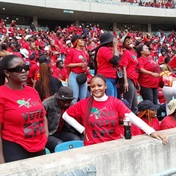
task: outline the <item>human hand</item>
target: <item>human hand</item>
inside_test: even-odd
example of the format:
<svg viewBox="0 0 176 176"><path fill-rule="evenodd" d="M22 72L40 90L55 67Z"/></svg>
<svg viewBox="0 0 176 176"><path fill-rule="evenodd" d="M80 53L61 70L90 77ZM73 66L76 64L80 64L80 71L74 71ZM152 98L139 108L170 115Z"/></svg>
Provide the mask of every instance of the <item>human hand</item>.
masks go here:
<svg viewBox="0 0 176 176"><path fill-rule="evenodd" d="M158 73L153 73L152 71L152 76L156 77L160 77L160 74Z"/></svg>
<svg viewBox="0 0 176 176"><path fill-rule="evenodd" d="M124 92L127 92L128 90L128 82L124 82Z"/></svg>
<svg viewBox="0 0 176 176"><path fill-rule="evenodd" d="M151 132L150 136L159 140L163 140L162 141L163 144L167 144L168 142L167 136L166 135L156 131L152 133Z"/></svg>
<svg viewBox="0 0 176 176"><path fill-rule="evenodd" d="M114 37L113 42L113 46L117 46L118 43L117 38Z"/></svg>
<svg viewBox="0 0 176 176"><path fill-rule="evenodd" d="M83 62L81 64L80 62L78 66L84 68L86 68L87 64Z"/></svg>
<svg viewBox="0 0 176 176"><path fill-rule="evenodd" d="M136 88L139 92L141 89L141 87L139 83L136 84Z"/></svg>

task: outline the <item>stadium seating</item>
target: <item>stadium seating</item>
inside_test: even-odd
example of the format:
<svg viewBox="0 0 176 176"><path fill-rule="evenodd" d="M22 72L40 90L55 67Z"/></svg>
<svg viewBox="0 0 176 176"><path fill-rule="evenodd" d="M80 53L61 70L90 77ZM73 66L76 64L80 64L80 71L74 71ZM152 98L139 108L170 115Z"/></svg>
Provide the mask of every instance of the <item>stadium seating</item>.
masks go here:
<svg viewBox="0 0 176 176"><path fill-rule="evenodd" d="M59 144L55 147L55 151L53 152L59 152L72 149L75 148L83 147L84 145L83 141L79 140L74 140L72 141L64 142L60 144Z"/></svg>

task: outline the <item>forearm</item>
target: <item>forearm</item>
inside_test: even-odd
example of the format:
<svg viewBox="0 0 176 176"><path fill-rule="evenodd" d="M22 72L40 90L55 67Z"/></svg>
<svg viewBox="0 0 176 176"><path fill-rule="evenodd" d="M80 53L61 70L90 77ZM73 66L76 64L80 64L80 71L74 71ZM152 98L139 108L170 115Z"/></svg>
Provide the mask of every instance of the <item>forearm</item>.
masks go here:
<svg viewBox="0 0 176 176"><path fill-rule="evenodd" d="M73 118L74 117L69 116L65 111L62 117L65 121L78 131L79 133L83 133L83 132L85 129L86 128L79 123Z"/></svg>
<svg viewBox="0 0 176 176"><path fill-rule="evenodd" d="M80 63L72 63L65 66L68 68L81 67L83 66L80 66ZM82 63L81 62L81 64L82 64Z"/></svg>
<svg viewBox="0 0 176 176"><path fill-rule="evenodd" d="M48 128L48 121L45 115L44 118L44 123L45 131L48 138L49 133Z"/></svg>
<svg viewBox="0 0 176 176"><path fill-rule="evenodd" d="M152 74L152 72L147 70L143 68L141 68L140 71L141 72L145 74L153 75Z"/></svg>
<svg viewBox="0 0 176 176"><path fill-rule="evenodd" d="M0 46L4 43L7 38L7 36L5 36L2 40L1 42L0 40Z"/></svg>
<svg viewBox="0 0 176 176"><path fill-rule="evenodd" d="M127 82L127 76L126 67L123 67L124 80L124 82Z"/></svg>
<svg viewBox="0 0 176 176"><path fill-rule="evenodd" d="M114 55L119 57L119 53L117 47L118 46L114 46L113 48L114 52Z"/></svg>

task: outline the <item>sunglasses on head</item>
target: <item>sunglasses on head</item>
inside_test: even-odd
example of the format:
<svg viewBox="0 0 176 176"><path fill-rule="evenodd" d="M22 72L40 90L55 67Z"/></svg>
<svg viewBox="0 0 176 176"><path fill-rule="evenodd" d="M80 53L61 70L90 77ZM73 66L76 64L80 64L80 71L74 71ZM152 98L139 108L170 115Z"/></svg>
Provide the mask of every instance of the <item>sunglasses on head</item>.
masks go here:
<svg viewBox="0 0 176 176"><path fill-rule="evenodd" d="M5 69L9 71L9 72L13 72L22 73L23 69L26 71L29 71L29 67L30 69L29 65L26 65L22 66L17 66L13 68Z"/></svg>

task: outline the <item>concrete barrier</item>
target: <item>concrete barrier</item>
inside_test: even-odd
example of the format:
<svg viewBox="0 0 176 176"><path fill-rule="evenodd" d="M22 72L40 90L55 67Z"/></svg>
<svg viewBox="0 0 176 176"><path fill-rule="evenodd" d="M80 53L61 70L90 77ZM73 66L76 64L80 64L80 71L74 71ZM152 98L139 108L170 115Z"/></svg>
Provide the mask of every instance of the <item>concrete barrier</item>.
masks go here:
<svg viewBox="0 0 176 176"><path fill-rule="evenodd" d="M119 140L107 142L99 144L66 151L33 158L24 160L17 161L0 165L0 175L3 176L58 176L65 172L70 172L73 170L82 168L87 166L92 165L96 167L96 176L132 176L141 175L145 176L156 174L165 170L172 168L176 168L176 129L171 129L163 131L168 137L169 142L167 145L163 145L160 141L144 135L134 137L130 140L121 139Z"/></svg>

